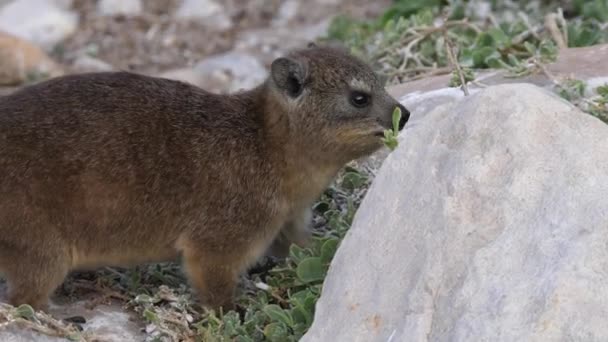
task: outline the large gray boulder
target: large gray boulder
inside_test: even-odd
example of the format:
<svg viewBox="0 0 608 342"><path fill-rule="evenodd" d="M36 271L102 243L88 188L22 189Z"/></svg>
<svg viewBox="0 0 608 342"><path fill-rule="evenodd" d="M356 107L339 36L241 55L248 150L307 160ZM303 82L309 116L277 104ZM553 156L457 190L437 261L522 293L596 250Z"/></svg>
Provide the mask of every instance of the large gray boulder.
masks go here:
<svg viewBox="0 0 608 342"><path fill-rule="evenodd" d="M608 341L608 291L608 125L530 83L488 87L470 96L438 107L423 116L414 117L400 137L400 145L384 162L330 268L317 309L313 325L302 341L383 341Z"/></svg>

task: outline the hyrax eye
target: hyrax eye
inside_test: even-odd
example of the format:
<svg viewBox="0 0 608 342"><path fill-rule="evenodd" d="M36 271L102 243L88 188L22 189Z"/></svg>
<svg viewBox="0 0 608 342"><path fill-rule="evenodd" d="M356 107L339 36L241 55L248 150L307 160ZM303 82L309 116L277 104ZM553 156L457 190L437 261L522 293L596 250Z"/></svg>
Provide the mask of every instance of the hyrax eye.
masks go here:
<svg viewBox="0 0 608 342"><path fill-rule="evenodd" d="M350 102L351 102L353 106L360 108L365 107L369 104L370 100L370 96L367 94L360 92L356 91L351 93L350 98Z"/></svg>

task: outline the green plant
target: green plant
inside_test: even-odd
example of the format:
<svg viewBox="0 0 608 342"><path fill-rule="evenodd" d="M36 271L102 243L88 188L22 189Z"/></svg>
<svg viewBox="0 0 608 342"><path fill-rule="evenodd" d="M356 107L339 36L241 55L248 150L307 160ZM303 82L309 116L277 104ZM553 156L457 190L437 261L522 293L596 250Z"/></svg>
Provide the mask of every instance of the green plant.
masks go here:
<svg viewBox="0 0 608 342"><path fill-rule="evenodd" d="M600 86L595 89L595 94L589 95L587 94L588 84L581 80L575 79L567 79L555 85L557 93L563 98L577 106L581 110L594 116L606 123L608 123L608 84Z"/></svg>
<svg viewBox="0 0 608 342"><path fill-rule="evenodd" d="M557 86L558 90L558 94L563 98L571 102L578 101L583 98L584 98L585 92L587 86L585 82L581 80L575 79L568 79L563 82Z"/></svg>
<svg viewBox="0 0 608 342"><path fill-rule="evenodd" d="M604 122L608 124L608 84L606 84L596 88L596 96L591 98L589 105L588 112L592 115L598 118Z"/></svg>
<svg viewBox="0 0 608 342"><path fill-rule="evenodd" d="M45 313L35 311L31 306L26 304L15 307L6 304L0 303L0 327L7 327L12 325L31 330L44 335L64 338L69 341L76 341L83 342L95 340L95 336L91 336L85 333L81 333L74 325L60 321Z"/></svg>
<svg viewBox="0 0 608 342"><path fill-rule="evenodd" d="M205 341L298 341L305 333L313 321L315 305L321 293L321 289L330 263L350 225L357 207L365 192L370 180L366 174L352 167L347 167L341 175L335 185L328 189L314 207L315 211L326 223L327 230L316 232L310 247L304 248L292 245L289 255L285 262L270 270L263 281L259 278L253 280L258 288L252 293L242 296L239 301L244 310L240 316L234 311L225 314L211 313L195 325L197 333Z"/></svg>
<svg viewBox="0 0 608 342"><path fill-rule="evenodd" d="M452 76L450 80L449 85L451 87L459 87L463 86L463 83L459 74L455 69L453 72L452 70ZM464 82L467 83L475 80L475 74L473 70L466 67L462 69L463 73Z"/></svg>
<svg viewBox="0 0 608 342"><path fill-rule="evenodd" d="M400 108L396 107L393 112L392 117L392 130L384 130L384 138L382 139L384 143L390 150L394 150L398 145L397 136L399 132L399 123L401 119L402 113Z"/></svg>
<svg viewBox="0 0 608 342"><path fill-rule="evenodd" d="M538 69L538 63L549 63L557 57L557 40L562 40L569 46L586 46L608 42L608 32L604 16L608 15L606 0L596 0L574 4L574 17L564 21L555 1L532 2L501 0L492 1L492 16L479 17L468 1L460 0L445 1L397 1L378 19L370 21L358 21L342 17L335 19L325 40L339 40L345 43L357 54L374 64L379 71L388 76L388 85L427 76L451 72L445 50L446 38L454 42L458 49L457 54L458 64L465 68L476 69L505 68L514 76L522 76ZM546 16L553 12L555 31L545 29Z"/></svg>
<svg viewBox="0 0 608 342"><path fill-rule="evenodd" d="M574 0L572 2L574 13L575 13L581 16L585 19L593 19L602 22L608 22L608 0Z"/></svg>

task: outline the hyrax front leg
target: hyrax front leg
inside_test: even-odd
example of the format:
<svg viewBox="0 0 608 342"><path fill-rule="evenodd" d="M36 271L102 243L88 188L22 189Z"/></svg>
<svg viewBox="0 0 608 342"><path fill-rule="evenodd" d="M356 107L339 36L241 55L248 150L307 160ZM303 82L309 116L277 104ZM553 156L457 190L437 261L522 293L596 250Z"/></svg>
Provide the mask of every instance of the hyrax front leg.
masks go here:
<svg viewBox="0 0 608 342"><path fill-rule="evenodd" d="M204 306L217 311L221 308L224 313L234 308L234 294L236 289L239 273L241 270L241 263L236 256L220 254L205 250L205 246L201 244L195 247L193 243L187 243L182 246L183 265L190 282Z"/></svg>
<svg viewBox="0 0 608 342"><path fill-rule="evenodd" d="M304 247L308 245L312 236L311 225L313 215L311 208L305 208L292 217L289 221L287 221L277 236L265 255L283 258L288 256L291 245L294 244L300 247Z"/></svg>
<svg viewBox="0 0 608 342"><path fill-rule="evenodd" d="M0 253L0 267L4 273L8 284L8 300L11 305L16 306L24 304L28 304L36 310L41 310L46 311L48 307L49 298L54 291L64 280L69 270L69 260L60 253L54 254L50 250L42 251L35 248L27 251L13 248L5 248Z"/></svg>

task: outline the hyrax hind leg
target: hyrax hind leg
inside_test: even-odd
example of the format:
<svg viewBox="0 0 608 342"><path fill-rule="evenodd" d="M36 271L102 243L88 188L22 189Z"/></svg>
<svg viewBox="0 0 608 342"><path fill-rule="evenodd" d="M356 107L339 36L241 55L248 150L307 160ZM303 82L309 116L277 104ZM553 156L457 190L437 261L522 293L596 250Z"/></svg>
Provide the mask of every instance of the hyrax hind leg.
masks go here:
<svg viewBox="0 0 608 342"><path fill-rule="evenodd" d="M8 301L10 305L17 306L24 304L28 304L37 310L41 310L46 311L48 308L49 298L55 290L64 280L69 270L69 261L63 252L53 253L49 250L44 250L36 248L26 249L21 248L9 247L0 243L2 249L0 252L0 269L7 281L8 285Z"/></svg>

